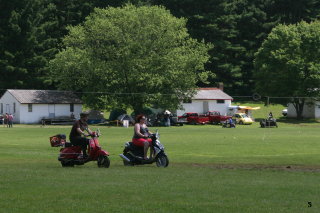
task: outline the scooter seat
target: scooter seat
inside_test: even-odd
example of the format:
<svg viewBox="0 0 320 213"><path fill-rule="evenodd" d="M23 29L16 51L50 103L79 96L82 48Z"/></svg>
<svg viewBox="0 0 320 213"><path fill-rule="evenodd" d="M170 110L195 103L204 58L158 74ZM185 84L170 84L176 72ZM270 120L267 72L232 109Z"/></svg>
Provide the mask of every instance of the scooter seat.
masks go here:
<svg viewBox="0 0 320 213"><path fill-rule="evenodd" d="M73 146L72 143L68 142L66 142L65 145L65 147L72 147Z"/></svg>
<svg viewBox="0 0 320 213"><path fill-rule="evenodd" d="M130 150L137 150L142 149L143 151L143 147L138 146L134 145L135 144L131 141L127 141L129 142L126 142L125 147Z"/></svg>

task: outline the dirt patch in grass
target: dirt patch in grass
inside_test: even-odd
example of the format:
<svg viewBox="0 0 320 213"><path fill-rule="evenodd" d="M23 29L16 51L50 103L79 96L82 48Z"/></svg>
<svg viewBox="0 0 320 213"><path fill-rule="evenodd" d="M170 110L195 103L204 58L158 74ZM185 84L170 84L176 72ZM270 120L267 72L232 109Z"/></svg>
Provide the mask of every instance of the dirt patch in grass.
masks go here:
<svg viewBox="0 0 320 213"><path fill-rule="evenodd" d="M189 164L183 163L176 163L179 165L191 166L196 167L203 167L217 169L236 169L257 170L277 170L297 172L320 172L320 165L273 165L253 164L207 164L193 163Z"/></svg>

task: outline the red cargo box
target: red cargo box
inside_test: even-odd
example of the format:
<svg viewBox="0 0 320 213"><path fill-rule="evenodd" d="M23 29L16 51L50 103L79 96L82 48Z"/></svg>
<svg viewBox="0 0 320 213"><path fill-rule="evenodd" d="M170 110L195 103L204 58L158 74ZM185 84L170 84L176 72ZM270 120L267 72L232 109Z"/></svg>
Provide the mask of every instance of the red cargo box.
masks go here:
<svg viewBox="0 0 320 213"><path fill-rule="evenodd" d="M65 135L63 135L59 134L59 135L52 136L49 138L50 140L51 147L55 147L64 146L65 142L66 144L66 139Z"/></svg>

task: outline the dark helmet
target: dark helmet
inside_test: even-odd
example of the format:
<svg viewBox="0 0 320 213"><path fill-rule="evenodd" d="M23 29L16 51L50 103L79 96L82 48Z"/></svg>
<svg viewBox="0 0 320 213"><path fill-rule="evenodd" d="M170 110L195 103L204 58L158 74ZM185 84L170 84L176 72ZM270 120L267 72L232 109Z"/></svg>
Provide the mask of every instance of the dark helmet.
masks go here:
<svg viewBox="0 0 320 213"><path fill-rule="evenodd" d="M87 112L81 112L80 114L80 118L88 117L89 115L89 113Z"/></svg>

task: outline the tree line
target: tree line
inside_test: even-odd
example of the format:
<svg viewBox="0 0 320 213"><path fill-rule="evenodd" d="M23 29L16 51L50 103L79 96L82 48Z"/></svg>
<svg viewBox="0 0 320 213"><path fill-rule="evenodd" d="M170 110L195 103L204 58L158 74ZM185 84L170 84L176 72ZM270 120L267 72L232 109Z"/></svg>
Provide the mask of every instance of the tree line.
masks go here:
<svg viewBox="0 0 320 213"><path fill-rule="evenodd" d="M84 22L89 14L93 12L95 8L120 7L129 2L134 5L159 5L167 9L176 17L186 19L186 26L191 37L200 41L211 44L215 47L209 50L209 58L204 68L212 73L206 82L199 81L197 86L216 86L216 82L223 82L226 92L235 95L245 95L252 94L255 90L254 59L256 53L273 28L281 24L295 24L303 21L310 22L317 19L320 13L320 1L316 0L193 0L138 0L134 1L122 0L13 0L0 0L0 89L14 88L33 89L56 89L55 79L49 73L49 61L54 59L55 55L64 48L63 39L68 33L68 26L75 26Z"/></svg>

